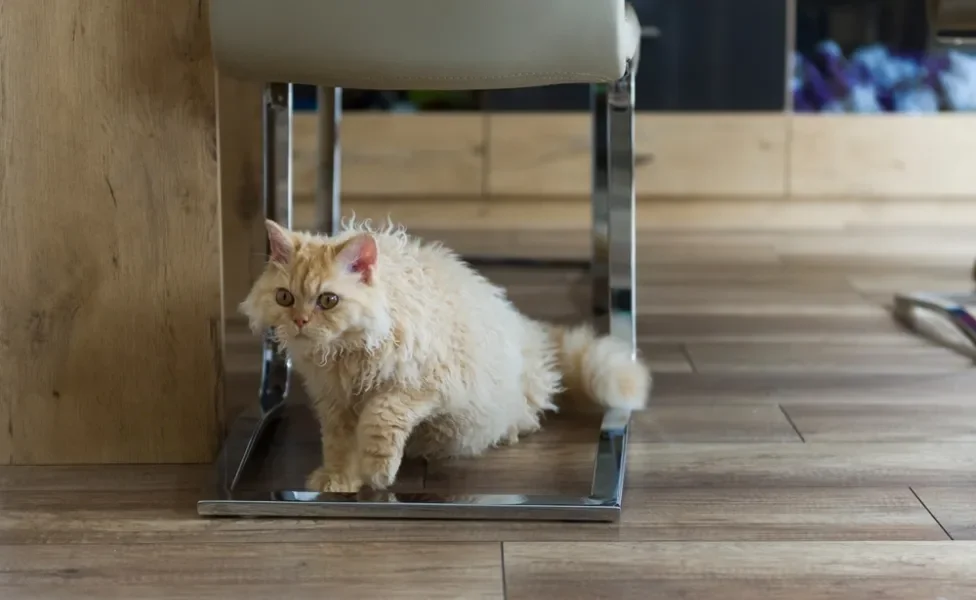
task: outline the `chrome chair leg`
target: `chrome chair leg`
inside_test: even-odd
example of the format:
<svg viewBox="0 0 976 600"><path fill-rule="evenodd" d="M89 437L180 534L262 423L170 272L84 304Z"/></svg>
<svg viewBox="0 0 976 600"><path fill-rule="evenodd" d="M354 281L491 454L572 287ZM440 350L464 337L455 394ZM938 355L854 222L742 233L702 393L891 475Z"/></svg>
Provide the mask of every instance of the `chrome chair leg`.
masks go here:
<svg viewBox="0 0 976 600"><path fill-rule="evenodd" d="M592 90L593 134L592 211L592 250L591 283L593 316L598 331L621 339L629 345L634 359L637 352L636 319L636 234L635 146L634 125L636 63L630 63L624 77L608 86L593 86ZM608 410L603 419L592 480L591 496L622 499L626 465L627 442L631 415L629 411Z"/></svg>
<svg viewBox="0 0 976 600"><path fill-rule="evenodd" d="M263 338L261 380L257 405L236 419L228 431L218 462L218 491L228 497L240 482L257 447L270 427L280 415L289 391L291 376L290 360L280 350L269 331ZM292 227L292 118L293 114L292 87L291 83L271 83L266 86L263 101L263 200L265 217L288 227Z"/></svg>
<svg viewBox="0 0 976 600"><path fill-rule="evenodd" d="M608 84L590 85L591 117L591 237L590 276L592 317L602 332L609 332L609 250L608 246L609 236L609 179L610 159L609 150L610 138L609 123Z"/></svg>
<svg viewBox="0 0 976 600"><path fill-rule="evenodd" d="M342 116L342 88L317 87L318 121L318 167L316 197L316 229L323 234L332 235L337 234L341 221L341 158L340 127Z"/></svg>
<svg viewBox="0 0 976 600"><path fill-rule="evenodd" d="M594 219L594 237L599 238L603 227L606 231L604 244L594 246L600 250L599 260L594 261L606 269L605 280L595 277L604 287L598 289L594 282L594 296L608 307L608 321L604 327L604 331L627 342L635 354L637 345L635 312L636 306L636 220L634 111L635 107L634 70L628 67L627 75L610 86L606 100L607 139L608 151L607 159L606 194L596 194L594 205L594 216L600 215L601 222Z"/></svg>

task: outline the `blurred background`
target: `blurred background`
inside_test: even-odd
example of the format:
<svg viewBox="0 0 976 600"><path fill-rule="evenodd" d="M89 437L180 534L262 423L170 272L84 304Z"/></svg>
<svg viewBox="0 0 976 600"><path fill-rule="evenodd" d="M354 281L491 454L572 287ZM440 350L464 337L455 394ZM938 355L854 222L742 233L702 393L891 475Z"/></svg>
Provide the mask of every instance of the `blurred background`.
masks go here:
<svg viewBox="0 0 976 600"><path fill-rule="evenodd" d="M968 52L929 47L926 0L798 0L795 5L777 0L704 0L666 1L635 0L633 4L646 28L638 87L638 108L650 111L774 111L790 108L802 112L926 112L972 110L976 104L976 60ZM410 111L469 110L520 111L529 110L562 111L585 110L588 102L586 86L567 86L483 93L406 91L370 92L350 90L343 105L348 110ZM298 108L315 110L315 89L301 85L295 94Z"/></svg>
<svg viewBox="0 0 976 600"><path fill-rule="evenodd" d="M911 197L943 198L976 194L976 183L964 174L965 158L976 146L967 126L976 104L976 57L964 48L937 48L931 41L925 0L635 0L645 32L637 81L639 192L642 198L698 198L702 197L896 199ZM589 183L588 90L584 84L483 92L377 91L345 90L343 191L348 199L376 199L377 195L502 199L509 197L584 198ZM311 192L315 177L315 89L300 85L296 92L296 189L300 197Z"/></svg>

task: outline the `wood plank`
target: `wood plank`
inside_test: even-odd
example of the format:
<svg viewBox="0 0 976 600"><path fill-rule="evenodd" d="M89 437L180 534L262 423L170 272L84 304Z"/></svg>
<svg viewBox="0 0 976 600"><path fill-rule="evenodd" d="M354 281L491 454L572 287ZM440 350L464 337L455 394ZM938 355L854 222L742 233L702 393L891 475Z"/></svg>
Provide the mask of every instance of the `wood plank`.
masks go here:
<svg viewBox="0 0 976 600"><path fill-rule="evenodd" d="M728 354L730 344L741 344L736 350L748 350L768 344L779 344L778 348L795 344L805 344L808 348L830 343L856 348L858 353L865 354L876 346L914 348L925 346L910 334L898 328L881 308L867 306L850 314L790 315L789 311L781 309L778 314L754 315L745 309L726 311L732 314L707 314L697 315L663 311L640 315L637 322L639 338L645 342L703 344L727 344L723 346L713 346L711 351L720 357Z"/></svg>
<svg viewBox="0 0 976 600"><path fill-rule="evenodd" d="M926 507L953 539L976 541L976 494L976 486L954 487L934 487L924 486L913 488L915 492Z"/></svg>
<svg viewBox="0 0 976 600"><path fill-rule="evenodd" d="M438 241L464 254L499 256L527 256L551 258L566 258L572 256L586 258L590 257L591 240L586 230L569 231L533 230L519 229L488 234L466 230L419 229L411 230L414 235L427 240ZM756 264L767 265L779 264L773 244L747 242L726 243L720 239L711 239L710 244L676 243L673 238L659 241L653 236L637 236L636 243L642 265L684 265L704 263L711 265L716 263L732 265Z"/></svg>
<svg viewBox="0 0 976 600"><path fill-rule="evenodd" d="M975 118L964 114L945 114L917 117L899 115L675 114L639 114L636 119L638 191L641 195L724 196L810 197L965 197L976 191L960 167L959 157L972 154ZM511 195L586 195L589 189L590 155L589 115L585 113L536 114L500 113L391 114L347 113L343 120L345 190L349 194L488 194L493 197ZM314 194L317 129L314 113L298 113L295 120L296 192L304 197Z"/></svg>
<svg viewBox="0 0 976 600"><path fill-rule="evenodd" d="M119 597L138 599L181 597L203 600L220 598L259 599L287 593L288 598L403 598L498 599L503 598L501 556L498 543L445 544L343 543L255 544L88 545L82 554L72 545L0 546L0 596L10 600L33 598L105 598L106 588Z"/></svg>
<svg viewBox="0 0 976 600"><path fill-rule="evenodd" d="M825 543L776 543L511 543L504 546L507 597L512 600L544 598L582 598L605 597L646 600L685 597L707 600L756 600L788 598L802 600L881 598L912 600L920 598L965 598L972 594L972 582L976 576L976 544L956 542Z"/></svg>
<svg viewBox="0 0 976 600"><path fill-rule="evenodd" d="M262 121L264 84L240 81L218 72L217 87L218 161L220 173L220 195L222 238L223 298L225 317L237 315L237 306L243 300L265 263L264 256L266 234L263 210L263 129Z"/></svg>
<svg viewBox="0 0 976 600"><path fill-rule="evenodd" d="M676 344L641 344L640 351L643 358L654 373L665 372L683 372L688 373L694 371L683 347Z"/></svg>
<svg viewBox="0 0 976 600"><path fill-rule="evenodd" d="M692 374L662 373L655 378L653 401L654 405L673 404L678 405L701 404L711 406L829 402L835 404L922 405L933 398L943 402L976 407L976 396L972 392L976 379L976 372L969 370L948 374L864 374L845 372L830 373L746 372L696 373Z"/></svg>
<svg viewBox="0 0 976 600"><path fill-rule="evenodd" d="M227 338L227 324L240 316L238 307L265 265L266 230L264 224L263 199L263 84L236 80L217 72L217 91L218 161L220 173L220 182L223 325L224 395L219 405L220 431L224 432L240 411L240 400L231 391L240 388L230 364L235 352ZM261 364L257 356L250 361L256 366ZM249 391L259 389L255 384Z"/></svg>
<svg viewBox="0 0 976 600"><path fill-rule="evenodd" d="M50 492L69 495L84 491L93 492L134 491L149 492L172 491L191 491L198 492L206 488L213 480L213 467L209 465L82 465L50 466L10 466L0 467L0 491L5 492L12 490Z"/></svg>
<svg viewBox="0 0 976 600"><path fill-rule="evenodd" d="M629 448L627 485L632 489L682 487L704 488L725 487L753 488L760 487L883 487L925 485L970 485L976 483L976 443L841 443L824 444L762 443L725 444L721 443L632 443ZM432 490L462 493L494 492L499 493L581 493L588 489L595 448L584 444L520 444L504 448L482 458L429 464L427 475L427 487Z"/></svg>
<svg viewBox="0 0 976 600"><path fill-rule="evenodd" d="M209 46L208 11L199 1L64 3L55 0L4 3L0 26L3 102L0 154L6 158L0 173L0 234L5 250L0 268L0 364L3 368L0 404L6 409L7 460L18 464L211 461L215 455L221 382L221 259L213 63Z"/></svg>
<svg viewBox="0 0 976 600"><path fill-rule="evenodd" d="M737 372L746 371L769 372L835 372L879 373L952 373L971 368L972 361L945 348L907 343L894 346L877 346L870 348L833 342L823 343L733 342L726 343L688 343L688 353L697 372Z"/></svg>
<svg viewBox="0 0 976 600"><path fill-rule="evenodd" d="M585 113L542 114L480 113L383 114L350 112L344 115L342 125L344 191L348 194L460 194L519 195L588 194L590 165L589 115ZM782 195L785 191L785 173L787 117L777 113L766 115L731 115L640 114L635 122L638 148L638 188L642 194ZM302 196L314 196L317 129L315 114L295 114L295 191ZM709 178L700 177L701 172L709 172Z"/></svg>
<svg viewBox="0 0 976 600"><path fill-rule="evenodd" d="M807 442L976 442L976 406L955 404L943 401L936 396L917 405L891 404L838 404L829 402L817 403L785 403L783 407L798 430Z"/></svg>
<svg viewBox="0 0 976 600"><path fill-rule="evenodd" d="M821 265L832 265L837 263L848 268L853 264L893 264L905 270L910 270L917 266L936 265L959 265L963 274L971 268L976 245L971 237L957 237L944 232L917 232L910 236L880 235L859 235L831 236L831 243L825 243L824 237L804 236L783 237L775 244L776 252L786 264L801 264L815 262Z"/></svg>
<svg viewBox="0 0 976 600"><path fill-rule="evenodd" d="M965 290L972 287L972 283L968 273L963 269L957 269L955 273L938 273L932 274L906 271L898 273L865 274L853 275L848 278L850 285L860 293L866 296L892 297L895 293L917 291L942 291Z"/></svg>
<svg viewBox="0 0 976 600"><path fill-rule="evenodd" d="M6 544L236 544L341 542L558 541L655 541L682 540L737 541L760 540L940 540L947 536L907 487L894 488L733 488L701 489L691 488L627 489L620 523L616 525L584 523L478 522L449 523L434 521L199 518L194 507L199 493L185 490L153 491L78 491L67 494L54 491L1 491L0 538Z"/></svg>
<svg viewBox="0 0 976 600"><path fill-rule="evenodd" d="M642 114L635 121L637 191L641 195L718 195L780 196L785 193L787 119L782 113L756 115L728 114ZM591 167L591 116L587 113L522 114L493 113L488 117L490 130L488 189L491 195L552 195L589 193Z"/></svg>
<svg viewBox="0 0 976 600"><path fill-rule="evenodd" d="M0 401L0 465L11 464L14 450L13 445L13 423L11 411L11 402L4 401Z"/></svg>
<svg viewBox="0 0 976 600"><path fill-rule="evenodd" d="M630 440L634 442L694 443L801 442L799 437L781 409L774 405L754 405L717 406L697 405L686 406L670 405L657 405L652 392L652 403L647 409L633 413ZM520 443L535 444L577 443L594 444L598 437L601 415L567 412L552 415L545 419L542 431L523 438Z"/></svg>
<svg viewBox="0 0 976 600"><path fill-rule="evenodd" d="M788 189L789 195L825 195L870 197L915 196L919 195L971 197L976 191L976 184L959 163L960 157L971 156L976 152L976 117L963 113L944 113L937 115L909 117L898 115L793 115L790 121L789 169L791 174Z"/></svg>
<svg viewBox="0 0 976 600"><path fill-rule="evenodd" d="M649 232L676 231L725 232L790 231L832 231L857 226L871 229L926 226L946 229L966 227L976 223L976 204L924 195L885 198L813 197L767 198L718 196L714 197L672 195L668 196L638 197L636 217L638 227ZM591 216L589 193L583 192L573 195L530 195L515 197L487 197L480 194L432 197L394 193L370 196L345 196L343 200L344 215L384 221L388 218L411 228L457 229L463 222L463 229L498 232L522 229L581 230L589 227ZM315 227L313 196L300 195L295 198L295 221L300 228Z"/></svg>
<svg viewBox="0 0 976 600"><path fill-rule="evenodd" d="M343 193L351 195L391 194L400 196L455 195L481 194L483 188L485 151L484 116L480 113L402 113L348 112L341 122L342 162L341 184ZM294 145L293 185L296 195L314 197L317 175L318 126L316 113L298 112L293 119Z"/></svg>

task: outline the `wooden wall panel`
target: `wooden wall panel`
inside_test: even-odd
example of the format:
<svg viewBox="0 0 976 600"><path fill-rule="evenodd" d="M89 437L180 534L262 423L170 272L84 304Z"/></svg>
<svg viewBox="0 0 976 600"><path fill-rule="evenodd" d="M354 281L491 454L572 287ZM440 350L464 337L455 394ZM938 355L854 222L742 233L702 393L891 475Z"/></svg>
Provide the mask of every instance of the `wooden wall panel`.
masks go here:
<svg viewBox="0 0 976 600"><path fill-rule="evenodd" d="M210 52L206 2L195 0L88 0L1 0L0 5L0 240L0 407L9 414L4 424L7 461L15 464L193 462L213 460L217 444L217 409L221 391L220 215L218 197L213 65Z"/></svg>
<svg viewBox="0 0 976 600"><path fill-rule="evenodd" d="M687 115L654 113L638 115L635 127L637 150L637 187L639 195L782 195L785 190L785 168L786 121L782 115ZM491 115L490 127L488 190L495 195L587 194L590 186L590 116L584 113Z"/></svg>
<svg viewBox="0 0 976 600"><path fill-rule="evenodd" d="M484 180L485 117L480 113L432 113L428 114L380 113L350 113L344 116L340 131L342 143L342 186L345 193L372 195L475 195L483 193ZM297 113L294 120L294 184L297 195L313 194L317 175L317 117L310 113Z"/></svg>
<svg viewBox="0 0 976 600"><path fill-rule="evenodd" d="M218 151L220 170L220 193L222 222L223 276L223 304L226 315L232 318L237 316L237 308L264 265L265 234L262 191L262 128L263 84L241 81L219 74L217 78L217 95Z"/></svg>
<svg viewBox="0 0 976 600"><path fill-rule="evenodd" d="M472 114L385 115L350 113L343 120L343 192L349 195L378 196L420 195L437 196L586 196L590 183L590 117L587 113ZM787 118L783 115L711 115L641 114L636 122L638 191L640 195L781 195L785 194ZM299 200L314 193L316 127L313 115L303 114L295 117L295 187ZM486 144L488 156L483 162L480 153Z"/></svg>
<svg viewBox="0 0 976 600"><path fill-rule="evenodd" d="M976 156L976 115L946 113L929 116L889 115L796 115L791 118L790 175L789 194L849 197L932 196L976 197L976 181L971 172L972 157Z"/></svg>
<svg viewBox="0 0 976 600"><path fill-rule="evenodd" d="M636 123L638 196L649 197L776 197L859 198L976 197L976 180L970 176L969 158L976 153L976 115L944 114L923 117L903 115L793 115L785 113L745 114L689 114L641 113ZM484 124L479 114L382 115L351 113L345 117L343 139L346 144L343 190L349 196L424 196L449 198L458 196L585 197L590 185L590 133L587 113L489 113L486 130L487 158L483 163L475 156ZM296 119L296 192L302 202L314 192L315 117L304 115Z"/></svg>

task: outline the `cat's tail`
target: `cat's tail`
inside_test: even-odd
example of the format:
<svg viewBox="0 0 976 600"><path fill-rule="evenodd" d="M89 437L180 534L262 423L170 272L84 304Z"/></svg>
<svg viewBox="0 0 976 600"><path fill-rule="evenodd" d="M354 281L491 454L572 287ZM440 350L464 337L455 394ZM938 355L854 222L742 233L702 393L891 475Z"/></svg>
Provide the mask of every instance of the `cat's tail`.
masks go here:
<svg viewBox="0 0 976 600"><path fill-rule="evenodd" d="M614 408L640 410L646 407L652 386L651 371L640 358L632 358L630 346L621 340L608 336L597 336L589 325L564 327L549 325L550 335L556 347L565 400L579 408L595 405L604 408Z"/></svg>

